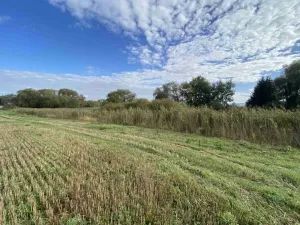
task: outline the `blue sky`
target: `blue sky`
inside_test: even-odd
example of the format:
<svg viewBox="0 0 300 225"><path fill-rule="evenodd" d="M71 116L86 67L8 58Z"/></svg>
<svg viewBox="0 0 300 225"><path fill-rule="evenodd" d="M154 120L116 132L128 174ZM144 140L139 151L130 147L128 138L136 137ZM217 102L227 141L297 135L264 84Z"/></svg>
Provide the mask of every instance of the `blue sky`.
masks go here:
<svg viewBox="0 0 300 225"><path fill-rule="evenodd" d="M125 0L119 1L101 0L2 0L0 4L0 94L12 93L24 88L51 88L58 89L63 87L72 88L87 96L88 100L104 98L108 92L120 88L131 89L140 97L152 98L153 89L157 86L169 81L186 82L199 74L211 81L232 78L236 84L235 102L243 102L248 98L255 83L262 75L278 76L281 72L282 66L300 58L300 2L296 0L245 0L241 1L231 0L204 0L200 2L193 0Z"/></svg>

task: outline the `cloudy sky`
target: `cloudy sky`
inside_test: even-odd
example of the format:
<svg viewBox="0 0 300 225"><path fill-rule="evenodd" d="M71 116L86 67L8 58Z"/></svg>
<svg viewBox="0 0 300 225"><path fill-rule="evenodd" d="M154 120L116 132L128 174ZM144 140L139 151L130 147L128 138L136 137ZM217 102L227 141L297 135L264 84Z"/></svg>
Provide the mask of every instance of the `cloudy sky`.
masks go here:
<svg viewBox="0 0 300 225"><path fill-rule="evenodd" d="M51 88L58 89L64 87L75 89L90 99L104 98L108 92L120 88L131 89L140 97L152 98L153 88L170 81L188 81L199 75L205 76L211 82L221 79L233 79L236 84L235 102L242 103L247 99L256 81L262 76L268 75L274 77L280 75L283 66L300 58L300 0L131 0L0 0L0 94L12 93L25 88Z"/></svg>

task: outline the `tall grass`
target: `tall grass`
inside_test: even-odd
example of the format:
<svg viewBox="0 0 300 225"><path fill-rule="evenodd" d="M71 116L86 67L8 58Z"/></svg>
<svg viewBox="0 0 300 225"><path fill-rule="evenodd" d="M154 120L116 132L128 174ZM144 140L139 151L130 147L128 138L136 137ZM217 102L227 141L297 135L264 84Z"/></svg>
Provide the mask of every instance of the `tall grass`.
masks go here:
<svg viewBox="0 0 300 225"><path fill-rule="evenodd" d="M165 129L178 132L195 133L206 136L225 138L235 140L243 140L260 143L267 143L275 145L287 145L300 147L300 111L287 111L276 109L272 110L262 109L256 109L234 108L222 111L218 111L204 107L205 108L191 108L182 107L131 108L122 107L91 109L27 109L23 108L15 109L16 112L31 115L44 117L78 119L95 121L103 123L112 123L126 125L131 125L159 129Z"/></svg>

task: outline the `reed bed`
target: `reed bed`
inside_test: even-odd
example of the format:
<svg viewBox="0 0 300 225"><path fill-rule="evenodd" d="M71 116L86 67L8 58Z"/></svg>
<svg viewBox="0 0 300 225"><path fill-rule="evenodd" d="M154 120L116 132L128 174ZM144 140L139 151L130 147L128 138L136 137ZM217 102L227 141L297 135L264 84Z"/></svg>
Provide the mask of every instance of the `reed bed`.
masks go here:
<svg viewBox="0 0 300 225"><path fill-rule="evenodd" d="M176 107L167 109L162 107L158 109L127 108L113 109L89 109L85 108L81 109L31 109L21 108L15 109L16 112L29 115L33 115L43 117L97 121L101 123L109 123L125 125L130 125L150 128L171 130L176 132L195 133L203 136L224 138L234 140L244 140L259 143L266 143L276 145L286 145L300 147L300 110L294 111L288 111L277 109L270 110L264 109L256 109L234 108L228 110L218 111L207 108Z"/></svg>

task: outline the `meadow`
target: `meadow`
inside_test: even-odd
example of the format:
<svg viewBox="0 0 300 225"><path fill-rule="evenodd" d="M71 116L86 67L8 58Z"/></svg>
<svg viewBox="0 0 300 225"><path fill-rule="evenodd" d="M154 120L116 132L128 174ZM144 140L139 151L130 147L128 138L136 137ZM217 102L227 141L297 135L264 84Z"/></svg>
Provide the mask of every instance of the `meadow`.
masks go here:
<svg viewBox="0 0 300 225"><path fill-rule="evenodd" d="M289 111L278 109L264 109L234 108L218 111L206 107L198 108L186 107L171 101L159 101L155 100L147 105L143 104L139 105L132 105L135 103L117 104L111 104L98 108L60 109L33 109L19 108L15 109L16 112L29 115L35 115L41 117L45 117L93 121L102 123L126 125L130 125L148 128L162 129L185 133L192 133L209 137L217 137L235 140L243 140L258 143L264 143L276 145L300 147L300 110Z"/></svg>
<svg viewBox="0 0 300 225"><path fill-rule="evenodd" d="M181 133L170 131L132 126L125 126L99 123L88 110L77 117L84 116L87 121L44 118L20 114L13 111L0 111L0 224L158 224L219 224L223 225L252 224L276 224L299 225L300 215L300 150L289 146L276 146L215 138L204 137L197 134ZM62 112L48 109L47 113ZM70 113L75 115L73 110L63 113ZM48 116L57 117L57 114Z"/></svg>

